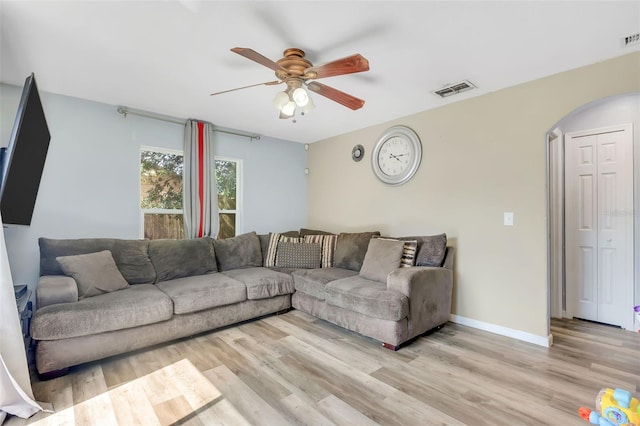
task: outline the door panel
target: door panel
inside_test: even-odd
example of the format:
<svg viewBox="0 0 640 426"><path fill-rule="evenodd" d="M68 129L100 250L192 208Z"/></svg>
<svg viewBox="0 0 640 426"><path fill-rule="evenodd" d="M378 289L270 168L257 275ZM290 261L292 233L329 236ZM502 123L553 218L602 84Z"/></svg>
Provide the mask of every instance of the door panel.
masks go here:
<svg viewBox="0 0 640 426"><path fill-rule="evenodd" d="M629 329L633 327L632 303L633 299L633 173L632 131L631 125L626 125L592 131L570 133L565 136L565 194L567 315L622 326Z"/></svg>
<svg viewBox="0 0 640 426"><path fill-rule="evenodd" d="M572 316L596 320L598 311L597 302L597 213L596 184L597 180L596 171L596 136L590 136L566 140L567 148L565 179L566 215L565 219L567 232L566 259L567 312Z"/></svg>

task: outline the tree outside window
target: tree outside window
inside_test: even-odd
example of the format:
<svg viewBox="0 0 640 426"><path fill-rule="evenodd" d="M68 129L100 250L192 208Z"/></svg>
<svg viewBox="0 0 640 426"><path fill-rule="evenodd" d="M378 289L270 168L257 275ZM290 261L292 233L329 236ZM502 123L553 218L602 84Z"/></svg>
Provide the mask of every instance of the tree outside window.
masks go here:
<svg viewBox="0 0 640 426"><path fill-rule="evenodd" d="M143 215L144 233L144 238L155 239L163 238L180 239L184 238L182 178L183 172L183 156L181 152L148 148L141 151L141 198L140 203ZM239 167L239 161L231 159L216 159L216 179L218 190L218 198L220 221L220 229L218 238L235 237L238 210L237 205L237 186Z"/></svg>

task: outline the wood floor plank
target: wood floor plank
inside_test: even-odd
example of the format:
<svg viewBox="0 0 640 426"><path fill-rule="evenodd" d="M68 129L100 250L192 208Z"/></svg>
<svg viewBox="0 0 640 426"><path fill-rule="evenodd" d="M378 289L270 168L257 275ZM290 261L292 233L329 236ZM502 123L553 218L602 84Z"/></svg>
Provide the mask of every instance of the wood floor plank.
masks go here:
<svg viewBox="0 0 640 426"><path fill-rule="evenodd" d="M336 426L334 423L319 412L312 406L308 404L295 394L291 394L281 400L284 406L285 406L295 419L294 424L313 426Z"/></svg>
<svg viewBox="0 0 640 426"><path fill-rule="evenodd" d="M224 365L221 365L205 372L205 376L222 392L229 401L248 422L253 425L287 425L289 422L247 385L241 380L228 368Z"/></svg>
<svg viewBox="0 0 640 426"><path fill-rule="evenodd" d="M350 426L354 425L365 426L374 426L378 424L334 395L330 395L316 403L317 409L326 417L339 426Z"/></svg>

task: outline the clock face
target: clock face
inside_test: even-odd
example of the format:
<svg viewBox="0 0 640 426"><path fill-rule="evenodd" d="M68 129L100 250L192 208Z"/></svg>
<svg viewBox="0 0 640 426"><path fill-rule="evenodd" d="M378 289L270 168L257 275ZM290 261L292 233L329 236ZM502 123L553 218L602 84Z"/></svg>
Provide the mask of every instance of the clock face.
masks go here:
<svg viewBox="0 0 640 426"><path fill-rule="evenodd" d="M422 146L418 135L411 129L405 126L394 126L387 130L380 138L374 149L372 157L372 168L376 176L383 182L390 185L400 185L411 179L416 172L421 162L422 150Z"/></svg>
<svg viewBox="0 0 640 426"><path fill-rule="evenodd" d="M408 140L396 136L394 136L384 141L378 154L378 163L382 172L389 176L396 176L405 172L411 166L412 147Z"/></svg>

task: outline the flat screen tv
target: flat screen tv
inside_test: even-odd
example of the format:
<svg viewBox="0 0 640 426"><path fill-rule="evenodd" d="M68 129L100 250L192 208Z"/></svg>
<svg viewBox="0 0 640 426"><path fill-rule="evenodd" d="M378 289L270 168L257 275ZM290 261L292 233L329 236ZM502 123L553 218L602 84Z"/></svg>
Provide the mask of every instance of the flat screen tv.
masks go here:
<svg viewBox="0 0 640 426"><path fill-rule="evenodd" d="M0 200L0 211L3 224L30 225L50 141L50 134L38 91L34 73L26 79L10 138L7 148L3 148L0 154L1 173Z"/></svg>

